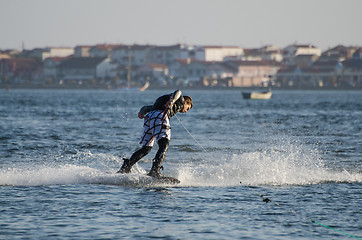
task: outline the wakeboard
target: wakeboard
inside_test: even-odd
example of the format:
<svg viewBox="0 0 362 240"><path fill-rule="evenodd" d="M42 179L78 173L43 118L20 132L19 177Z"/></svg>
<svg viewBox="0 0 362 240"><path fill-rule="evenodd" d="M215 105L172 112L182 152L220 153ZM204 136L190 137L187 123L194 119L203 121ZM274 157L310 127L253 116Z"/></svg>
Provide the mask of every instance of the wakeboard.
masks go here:
<svg viewBox="0 0 362 240"><path fill-rule="evenodd" d="M151 177L153 182L159 184L179 184L180 182L179 180L173 177L163 176L159 177Z"/></svg>
<svg viewBox="0 0 362 240"><path fill-rule="evenodd" d="M133 182L136 185L149 185L168 184L175 185L180 183L180 182L177 178L166 176L155 177L149 176L145 174L124 174L120 173L120 174L125 176L128 181L127 182L131 183L131 186Z"/></svg>

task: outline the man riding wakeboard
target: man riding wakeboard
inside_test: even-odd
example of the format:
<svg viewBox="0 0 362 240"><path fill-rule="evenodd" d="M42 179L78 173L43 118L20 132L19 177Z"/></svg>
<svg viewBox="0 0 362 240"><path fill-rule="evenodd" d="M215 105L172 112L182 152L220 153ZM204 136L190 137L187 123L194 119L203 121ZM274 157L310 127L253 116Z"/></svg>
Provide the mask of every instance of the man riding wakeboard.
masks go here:
<svg viewBox="0 0 362 240"><path fill-rule="evenodd" d="M133 165L143 157L147 155L151 150L154 144L156 138L159 148L154 158L152 167L148 175L154 177L159 178L163 176L160 173L161 164L165 158L171 137L171 130L169 121L172 116L179 112L181 113L185 113L193 107L192 97L187 96L183 96L181 90L176 90L175 92L167 95L164 95L158 98L153 105L144 106L139 110L138 116L140 119L144 118L144 129L143 134L139 143L142 144L142 148L133 153L130 159L124 159L123 165L117 173L130 173Z"/></svg>

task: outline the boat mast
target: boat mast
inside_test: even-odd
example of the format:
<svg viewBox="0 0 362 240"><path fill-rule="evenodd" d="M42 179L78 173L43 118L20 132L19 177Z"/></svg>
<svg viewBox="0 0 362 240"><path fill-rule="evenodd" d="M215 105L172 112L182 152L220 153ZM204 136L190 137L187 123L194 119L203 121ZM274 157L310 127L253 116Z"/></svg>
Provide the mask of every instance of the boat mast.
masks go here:
<svg viewBox="0 0 362 240"><path fill-rule="evenodd" d="M131 70L132 63L131 63L132 61L131 48L129 45L128 50L129 48L128 59L128 65L127 80L127 87L130 88L131 86L131 75L132 71L131 73L132 69Z"/></svg>

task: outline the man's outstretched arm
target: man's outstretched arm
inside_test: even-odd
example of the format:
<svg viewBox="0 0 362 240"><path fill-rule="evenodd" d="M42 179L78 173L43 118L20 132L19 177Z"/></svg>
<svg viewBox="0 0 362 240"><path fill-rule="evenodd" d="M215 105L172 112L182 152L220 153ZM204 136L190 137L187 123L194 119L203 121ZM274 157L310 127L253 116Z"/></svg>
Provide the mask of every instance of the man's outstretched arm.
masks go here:
<svg viewBox="0 0 362 240"><path fill-rule="evenodd" d="M150 112L153 106L154 105L150 105L146 106L143 106L140 110L138 114L138 116L140 119L144 118L145 115L149 112Z"/></svg>

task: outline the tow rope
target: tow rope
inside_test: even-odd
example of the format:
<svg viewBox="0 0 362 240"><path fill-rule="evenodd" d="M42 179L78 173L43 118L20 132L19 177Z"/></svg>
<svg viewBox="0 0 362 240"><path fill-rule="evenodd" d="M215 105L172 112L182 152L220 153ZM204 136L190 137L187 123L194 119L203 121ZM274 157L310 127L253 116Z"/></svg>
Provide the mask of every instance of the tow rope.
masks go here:
<svg viewBox="0 0 362 240"><path fill-rule="evenodd" d="M348 233L342 231L329 226L323 224L317 221L312 219L307 219L311 222L317 224L321 226L339 233L343 234L347 236L361 240L362 240L362 238ZM272 202L276 205L282 207L283 207L282 205L278 203L273 201L269 198L268 197L264 197L264 195L261 195L259 196L263 198L263 202L267 203ZM288 209L289 211L302 218L304 218L295 212L295 211Z"/></svg>

